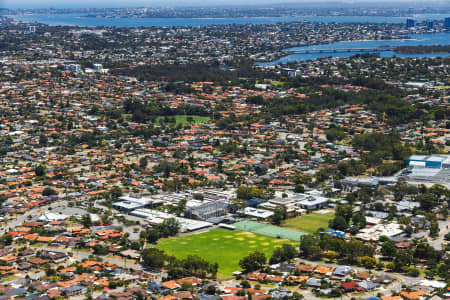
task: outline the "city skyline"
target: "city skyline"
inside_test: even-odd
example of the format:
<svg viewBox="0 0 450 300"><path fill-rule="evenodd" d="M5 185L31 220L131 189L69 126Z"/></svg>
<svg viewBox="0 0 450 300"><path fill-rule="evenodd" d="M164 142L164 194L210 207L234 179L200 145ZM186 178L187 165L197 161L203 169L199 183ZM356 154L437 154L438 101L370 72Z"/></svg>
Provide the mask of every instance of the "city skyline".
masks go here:
<svg viewBox="0 0 450 300"><path fill-rule="evenodd" d="M19 9L50 8L105 8L128 7L166 7L189 6L215 6L222 7L237 6L288 5L323 6L338 7L341 5L349 7L353 5L357 7L361 5L374 7L382 5L394 6L398 3L408 3L410 7L441 5L446 6L450 2L442 0L431 1L413 1L401 0L391 1L383 0L375 2L371 0L335 1L321 0L312 2L309 0L300 1L296 0L247 0L248 1L231 0L227 1L223 0L204 1L196 0L134 0L130 1L116 0L99 0L93 1L83 0L77 1L71 0L62 2L55 0L42 1L36 0L24 0L18 1L4 0L0 2L0 7L4 8Z"/></svg>

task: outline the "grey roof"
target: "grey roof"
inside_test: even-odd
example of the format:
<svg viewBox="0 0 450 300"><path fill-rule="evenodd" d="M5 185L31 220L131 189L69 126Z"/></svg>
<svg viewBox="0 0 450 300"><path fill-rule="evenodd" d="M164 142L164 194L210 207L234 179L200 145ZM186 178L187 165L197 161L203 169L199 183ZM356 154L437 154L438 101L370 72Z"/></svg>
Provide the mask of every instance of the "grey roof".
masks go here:
<svg viewBox="0 0 450 300"><path fill-rule="evenodd" d="M122 274L126 274L130 273L129 271L119 268L115 269L110 273L113 275Z"/></svg>
<svg viewBox="0 0 450 300"><path fill-rule="evenodd" d="M24 278L20 278L16 280L15 279L14 284L17 285L24 286L28 286L31 281L30 279Z"/></svg>
<svg viewBox="0 0 450 300"><path fill-rule="evenodd" d="M200 293L202 294L198 294L197 297L201 300L220 300L221 298L220 296L216 295L211 295Z"/></svg>
<svg viewBox="0 0 450 300"><path fill-rule="evenodd" d="M351 267L347 266L338 266L333 272L334 275L340 276L344 276L350 273L353 273L354 271Z"/></svg>
<svg viewBox="0 0 450 300"><path fill-rule="evenodd" d="M317 278L313 277L309 278L306 282L306 283L308 286L319 287L321 286L321 280Z"/></svg>
<svg viewBox="0 0 450 300"><path fill-rule="evenodd" d="M26 297L31 300L50 300L50 299L47 295L41 296L36 295L33 295Z"/></svg>
<svg viewBox="0 0 450 300"><path fill-rule="evenodd" d="M379 283L389 283L393 281L393 278L389 276L385 275L378 275L374 276L371 280L372 282Z"/></svg>
<svg viewBox="0 0 450 300"><path fill-rule="evenodd" d="M223 222L226 220L222 217L213 217L208 219L205 221L208 222L215 224L218 224Z"/></svg>
<svg viewBox="0 0 450 300"><path fill-rule="evenodd" d="M77 285L72 285L74 286L70 286L62 289L63 292L65 293L69 293L80 290L85 289L86 289L85 287Z"/></svg>
<svg viewBox="0 0 450 300"><path fill-rule="evenodd" d="M292 296L292 292L284 292L276 290L271 293L271 296L277 299L288 297Z"/></svg>
<svg viewBox="0 0 450 300"><path fill-rule="evenodd" d="M210 202L202 204L198 206L188 208L190 209L188 210L195 211L204 211L220 208L224 208L228 207L228 205L227 201L219 200L218 201Z"/></svg>
<svg viewBox="0 0 450 300"><path fill-rule="evenodd" d="M150 291L155 291L159 292L168 290L161 282L157 281L153 281L149 283L147 289L152 290Z"/></svg>
<svg viewBox="0 0 450 300"><path fill-rule="evenodd" d="M100 231L116 229L116 226L112 225L107 225L109 226L94 226L90 227L91 231L94 233L98 231Z"/></svg>
<svg viewBox="0 0 450 300"><path fill-rule="evenodd" d="M11 294L18 295L25 294L27 293L27 289L23 288L17 288L15 289L10 289L6 291L5 290L5 294Z"/></svg>
<svg viewBox="0 0 450 300"><path fill-rule="evenodd" d="M295 269L296 267L296 265L292 263L288 263L284 262L280 264L278 269L282 271L291 271Z"/></svg>
<svg viewBox="0 0 450 300"><path fill-rule="evenodd" d="M381 285L377 283L376 283L367 280L363 281L357 284L361 287L367 290L372 290L379 287Z"/></svg>
<svg viewBox="0 0 450 300"><path fill-rule="evenodd" d="M372 216L380 219L384 219L388 217L389 215L388 213L379 211L374 211L370 210L372 211L366 211L366 215L372 215Z"/></svg>

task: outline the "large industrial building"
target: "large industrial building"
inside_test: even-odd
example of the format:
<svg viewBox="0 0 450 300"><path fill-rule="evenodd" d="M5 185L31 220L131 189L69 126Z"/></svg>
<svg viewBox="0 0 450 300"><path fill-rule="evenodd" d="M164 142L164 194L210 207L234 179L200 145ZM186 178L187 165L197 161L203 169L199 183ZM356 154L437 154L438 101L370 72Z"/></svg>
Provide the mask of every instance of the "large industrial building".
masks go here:
<svg viewBox="0 0 450 300"><path fill-rule="evenodd" d="M409 182L421 183L438 184L442 184L446 186L450 186L450 155L440 154L433 154L431 155L413 155L409 157L408 162L407 178Z"/></svg>
<svg viewBox="0 0 450 300"><path fill-rule="evenodd" d="M425 168L442 169L442 168L446 169L450 169L450 155L438 154L433 154L431 155L413 155L409 157L408 162L408 166L411 168Z"/></svg>
<svg viewBox="0 0 450 300"><path fill-rule="evenodd" d="M185 214L186 217L198 220L206 220L211 218L223 216L227 214L228 206L228 201L222 200L218 200L220 201L209 202L196 206L187 208Z"/></svg>

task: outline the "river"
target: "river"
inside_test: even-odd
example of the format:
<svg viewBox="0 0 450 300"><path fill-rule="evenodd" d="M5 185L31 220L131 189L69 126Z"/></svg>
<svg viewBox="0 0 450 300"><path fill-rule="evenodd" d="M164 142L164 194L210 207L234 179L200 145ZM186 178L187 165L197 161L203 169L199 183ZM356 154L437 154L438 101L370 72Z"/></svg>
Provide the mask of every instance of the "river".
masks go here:
<svg viewBox="0 0 450 300"><path fill-rule="evenodd" d="M164 27L177 26L197 26L216 25L239 24L262 24L283 22L304 21L331 23L405 23L406 17L363 16L310 16L288 17L270 17L228 18L115 18L93 17L85 17L86 13L68 13L66 14L33 14L11 15L8 16L19 21L30 22L36 22L54 26L59 25L64 25L90 27L100 26L113 27L143 27L160 26ZM450 17L450 14L418 14L410 17L418 21L429 20L442 20L446 17Z"/></svg>
<svg viewBox="0 0 450 300"><path fill-rule="evenodd" d="M342 42L309 46L289 48L284 50L288 51L303 50L323 49L362 48L376 48L386 46L390 47L403 46L434 45L450 45L450 32L443 32L445 33L423 34L414 34L410 35L411 39L406 40L364 41L358 41ZM347 57L359 54L352 51L338 51L335 53L326 52L322 53L294 53L283 57L277 60L270 62L261 63L258 65L274 65L297 61L314 60L320 58L333 56L334 57ZM450 56L450 53L436 53L414 54L406 54L396 53L392 51L385 51L379 52L375 51L363 52L366 53L379 53L381 57L390 57L394 56L401 57L427 57Z"/></svg>

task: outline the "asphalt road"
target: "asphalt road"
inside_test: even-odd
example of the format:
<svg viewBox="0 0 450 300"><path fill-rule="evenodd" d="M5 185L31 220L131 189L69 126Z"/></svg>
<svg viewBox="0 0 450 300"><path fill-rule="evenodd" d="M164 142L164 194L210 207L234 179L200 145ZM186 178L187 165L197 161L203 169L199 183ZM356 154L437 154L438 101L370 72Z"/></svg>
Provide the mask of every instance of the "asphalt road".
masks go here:
<svg viewBox="0 0 450 300"><path fill-rule="evenodd" d="M442 250L442 244L445 242L444 237L449 231L450 233L450 220L446 220L444 221L440 221L438 222L440 231L438 237L434 239L427 237L428 243L436 249L438 250Z"/></svg>

